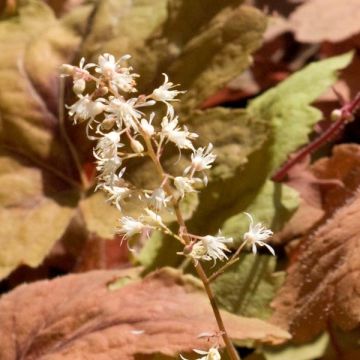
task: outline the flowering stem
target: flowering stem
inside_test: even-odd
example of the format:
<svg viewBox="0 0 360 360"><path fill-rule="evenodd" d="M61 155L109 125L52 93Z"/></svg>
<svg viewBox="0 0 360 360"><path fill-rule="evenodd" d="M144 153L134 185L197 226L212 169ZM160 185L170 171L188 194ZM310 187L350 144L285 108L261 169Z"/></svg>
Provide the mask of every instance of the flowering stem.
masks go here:
<svg viewBox="0 0 360 360"><path fill-rule="evenodd" d="M213 281L218 277L224 273L227 269L239 260L239 256L241 251L244 247L246 245L246 241L244 241L239 247L237 250L228 262L226 263L219 269L208 278L208 281L209 283Z"/></svg>
<svg viewBox="0 0 360 360"><path fill-rule="evenodd" d="M215 317L220 331L221 331L223 340L225 344L228 355L231 360L240 360L240 356L238 354L227 333L213 292L210 286L209 280L201 264L198 262L192 261L199 277L203 284L211 305ZM183 234L181 237L185 244L190 244L191 240L187 234L187 229L181 210L177 201L174 196L173 190L169 184L165 181L164 186L164 190L166 191L167 195L172 197L172 203L177 219L179 225L182 230ZM154 164L161 181L166 177L165 173L151 142L151 139L146 134L142 134L147 148L148 154Z"/></svg>

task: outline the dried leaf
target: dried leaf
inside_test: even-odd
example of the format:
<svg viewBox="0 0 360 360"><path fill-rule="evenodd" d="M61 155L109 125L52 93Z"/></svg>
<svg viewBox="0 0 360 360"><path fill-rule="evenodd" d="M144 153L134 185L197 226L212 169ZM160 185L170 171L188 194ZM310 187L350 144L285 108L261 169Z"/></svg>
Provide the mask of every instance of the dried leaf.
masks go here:
<svg viewBox="0 0 360 360"><path fill-rule="evenodd" d="M43 179L44 174L38 169L6 156L3 153L0 159L0 202L2 206L0 210L0 245L1 249L0 256L0 279L5 277L18 266L24 264L34 267L38 266L50 251L55 242L61 238L71 218L75 214L71 203L65 204L59 203L54 195L55 189L46 189L53 192L53 197L46 197Z"/></svg>
<svg viewBox="0 0 360 360"><path fill-rule="evenodd" d="M136 280L136 274L131 282L123 281L115 290L112 285L130 274L126 271L96 271L78 275L72 275L54 280L21 286L1 299L0 304L0 334L2 341L0 356L2 360L13 360L20 354L25 359L98 359L135 359L141 356L156 354L175 356L180 352L189 352L194 348L204 348L208 346L206 340L197 338L200 333L217 329L208 300L195 280L189 277L185 277L173 270L165 269L149 276L142 280ZM289 338L288 333L261 320L240 317L223 312L224 320L232 338L237 341L247 339L279 343Z"/></svg>
<svg viewBox="0 0 360 360"><path fill-rule="evenodd" d="M80 201L79 207L84 219L86 227L90 233L94 233L105 239L112 239L115 233L116 227L118 224L118 220L121 215L117 208L108 203L106 196L101 192L97 192L92 194L86 198Z"/></svg>
<svg viewBox="0 0 360 360"><path fill-rule="evenodd" d="M273 302L275 313L273 317L273 322L289 330L293 334L295 339L304 341L311 339L324 329L328 321L332 321L344 330L351 330L359 325L360 317L360 306L359 297L355 295L358 291L359 277L358 265L359 231L359 223L356 216L360 207L360 198L357 192L355 197L344 206L336 211L334 215L302 241L295 261L289 266L287 278L284 285Z"/></svg>
<svg viewBox="0 0 360 360"><path fill-rule="evenodd" d="M360 0L354 0L338 1L336 0L314 0L306 2L295 10L291 15L289 20L292 30L295 34L296 39L301 42L308 42L313 43L326 41L335 42L342 41L360 32Z"/></svg>

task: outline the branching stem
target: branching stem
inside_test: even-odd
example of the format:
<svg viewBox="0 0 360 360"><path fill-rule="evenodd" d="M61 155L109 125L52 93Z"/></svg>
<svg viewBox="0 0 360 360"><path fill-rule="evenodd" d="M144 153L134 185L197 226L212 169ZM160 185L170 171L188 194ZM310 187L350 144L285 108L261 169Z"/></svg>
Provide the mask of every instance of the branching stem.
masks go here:
<svg viewBox="0 0 360 360"><path fill-rule="evenodd" d="M237 352L228 335L223 321L213 292L210 286L209 280L200 262L192 261L199 277L203 284L211 305L215 317L224 342L225 344L228 355L231 360L240 360L240 357ZM168 196L171 196L172 200L172 204L181 230L182 236L180 236L184 244L188 245L191 241L187 234L187 228L178 202L174 196L174 191L167 181L164 184L164 189ZM155 166L158 175L161 181L167 176L162 166L151 142L151 140L147 135L142 133L147 148L148 154Z"/></svg>

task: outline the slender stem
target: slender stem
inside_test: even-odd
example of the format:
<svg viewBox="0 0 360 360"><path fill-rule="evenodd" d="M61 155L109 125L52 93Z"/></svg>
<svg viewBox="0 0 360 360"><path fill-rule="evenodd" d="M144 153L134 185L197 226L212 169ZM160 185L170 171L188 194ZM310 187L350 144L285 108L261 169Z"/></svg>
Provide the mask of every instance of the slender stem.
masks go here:
<svg viewBox="0 0 360 360"><path fill-rule="evenodd" d="M64 108L64 103L65 83L64 78L60 76L59 93L59 107L58 111L59 115L59 122L60 130L65 142L69 149L71 155L74 161L75 165L80 177L82 186L84 190L87 190L91 185L86 176L83 170L79 159L78 154L71 140L68 135L66 130L64 121L65 117Z"/></svg>
<svg viewBox="0 0 360 360"><path fill-rule="evenodd" d="M246 245L246 241L244 241L239 247L230 260L214 273L208 278L208 281L209 283L213 281L218 277L223 274L225 270L226 270L235 263L239 260L239 256L241 251L244 247Z"/></svg>
<svg viewBox="0 0 360 360"><path fill-rule="evenodd" d="M221 331L223 340L225 344L227 352L231 360L240 360L240 357L237 352L228 335L219 310L217 303L206 274L201 264L194 261L194 266L203 284L208 297L220 331ZM190 244L191 241L187 234L187 230L185 222L177 200L174 198L173 188L166 182L164 185L164 189L169 196L172 196L172 203L180 228L185 233L182 237L185 244ZM165 172L156 154L150 139L144 134L143 135L146 144L149 157L152 159L158 174L158 175L162 181L165 176Z"/></svg>

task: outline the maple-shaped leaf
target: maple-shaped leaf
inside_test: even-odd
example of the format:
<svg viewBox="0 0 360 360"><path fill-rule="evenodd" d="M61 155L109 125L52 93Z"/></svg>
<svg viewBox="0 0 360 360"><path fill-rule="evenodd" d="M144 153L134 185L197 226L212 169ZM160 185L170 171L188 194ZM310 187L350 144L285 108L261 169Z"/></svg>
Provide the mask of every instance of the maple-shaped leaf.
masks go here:
<svg viewBox="0 0 360 360"><path fill-rule="evenodd" d="M176 356L180 353L191 352L193 348L202 348L206 349L209 345L206 339L197 337L203 332L212 333L218 331L209 302L197 280L189 276L184 276L175 270L165 269L152 274L141 280L134 269L118 271L95 271L22 286L0 299L0 333L1 341L0 356L2 360L14 360L20 356L26 360L39 359L110 359L116 358L125 360L136 359L141 355L146 356L161 354L168 356ZM289 337L289 333L258 319L239 317L223 311L224 321L231 337L234 341L251 340L273 343L280 343Z"/></svg>
<svg viewBox="0 0 360 360"><path fill-rule="evenodd" d="M303 238L287 271L286 281L273 302L274 309L273 322L288 329L297 340L305 341L313 338L326 328L328 322L333 322L344 330L351 330L357 327L360 321L360 303L357 295L359 279L358 262L360 244L358 235L360 230L357 216L360 206L360 199L358 191L360 183L360 167L358 156L360 149L359 145L343 145L335 148L333 158L321 160L314 167L315 171L321 180L334 178L342 181L345 186L333 186L325 187L324 200L324 205L327 215L319 225Z"/></svg>

